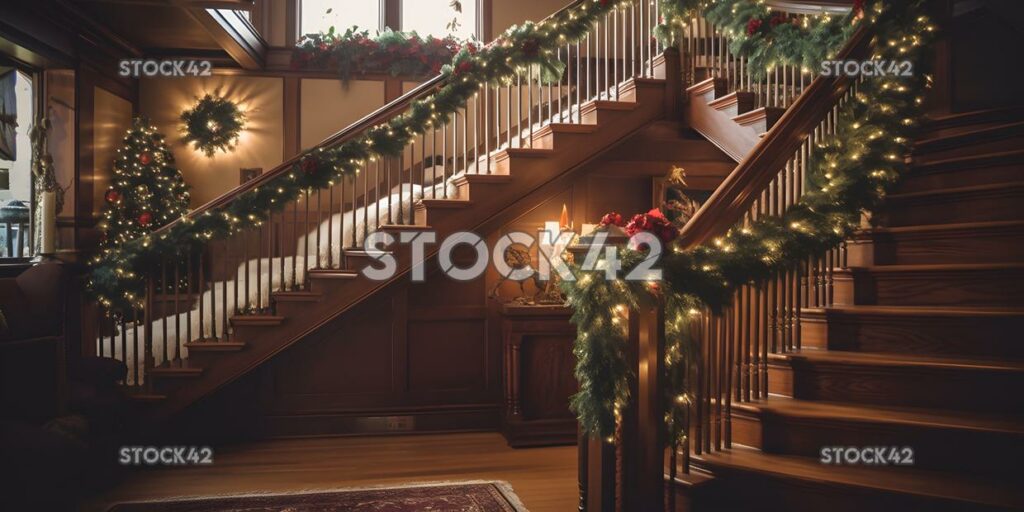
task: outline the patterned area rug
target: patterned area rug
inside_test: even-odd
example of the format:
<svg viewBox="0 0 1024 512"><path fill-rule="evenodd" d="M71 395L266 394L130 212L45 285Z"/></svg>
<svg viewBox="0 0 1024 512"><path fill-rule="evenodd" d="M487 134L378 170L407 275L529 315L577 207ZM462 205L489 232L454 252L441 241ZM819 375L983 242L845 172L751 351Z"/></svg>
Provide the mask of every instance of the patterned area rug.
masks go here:
<svg viewBox="0 0 1024 512"><path fill-rule="evenodd" d="M289 494L271 494L182 499L170 501L127 503L114 506L109 512L297 512L514 512L527 512L525 508L506 482L473 482L467 483L426 484L397 487L386 487Z"/></svg>

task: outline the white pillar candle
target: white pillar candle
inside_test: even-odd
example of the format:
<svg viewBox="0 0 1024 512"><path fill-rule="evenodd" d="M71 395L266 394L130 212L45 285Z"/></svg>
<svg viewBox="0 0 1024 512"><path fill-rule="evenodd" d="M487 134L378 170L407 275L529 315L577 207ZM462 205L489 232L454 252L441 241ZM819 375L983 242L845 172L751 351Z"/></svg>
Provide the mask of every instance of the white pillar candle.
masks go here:
<svg viewBox="0 0 1024 512"><path fill-rule="evenodd" d="M55 250L56 212L56 192L52 191L48 191L41 194L40 203L40 212L39 223L36 228L40 230L41 234L41 246L40 250L41 254L48 255L54 254Z"/></svg>

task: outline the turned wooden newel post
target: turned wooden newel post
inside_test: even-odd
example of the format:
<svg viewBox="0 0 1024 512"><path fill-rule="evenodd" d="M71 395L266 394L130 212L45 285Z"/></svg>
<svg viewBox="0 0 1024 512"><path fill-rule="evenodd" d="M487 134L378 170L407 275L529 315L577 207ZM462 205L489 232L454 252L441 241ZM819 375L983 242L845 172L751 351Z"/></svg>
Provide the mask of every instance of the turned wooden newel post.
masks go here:
<svg viewBox="0 0 1024 512"><path fill-rule="evenodd" d="M665 319L663 302L653 298L643 302L638 309L630 311L629 330L629 343L630 363L636 376L635 381L631 383L632 398L629 407L624 411L622 433L623 457L622 472L623 510L645 510L656 511L664 509L664 484L665 436L663 399L664 385Z"/></svg>

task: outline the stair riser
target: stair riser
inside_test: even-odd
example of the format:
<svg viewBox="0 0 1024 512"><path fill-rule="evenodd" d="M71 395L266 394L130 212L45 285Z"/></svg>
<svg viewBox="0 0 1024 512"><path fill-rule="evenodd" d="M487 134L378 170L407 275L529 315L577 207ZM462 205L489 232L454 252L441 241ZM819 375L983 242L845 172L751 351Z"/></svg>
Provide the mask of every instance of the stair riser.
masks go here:
<svg viewBox="0 0 1024 512"><path fill-rule="evenodd" d="M866 270L856 270L851 273L837 272L834 278L834 300L836 305L944 306L979 305L1014 306L1024 304L1024 269L990 269L986 270L969 270L922 272L873 272Z"/></svg>
<svg viewBox="0 0 1024 512"><path fill-rule="evenodd" d="M1024 331L1024 317L917 316L877 315L829 315L827 319L820 314L810 315L805 313L801 319L801 347L846 351L882 353L950 355L999 358L1024 358L1024 343L1020 343L1020 333Z"/></svg>
<svg viewBox="0 0 1024 512"><path fill-rule="evenodd" d="M993 152L1017 150L1024 146L1024 135L1016 134L1008 136L1003 134L986 137L972 142L958 143L954 146L934 149L930 148L924 151L915 150L914 157L917 162L932 162L948 158L963 157Z"/></svg>
<svg viewBox="0 0 1024 512"><path fill-rule="evenodd" d="M875 405L984 411L1011 411L1017 413L1024 411L1024 396L1017 392L1024 384L1024 374L981 370L922 368L915 367L850 365L800 361L790 363L769 362L769 392L802 400L817 400Z"/></svg>
<svg viewBox="0 0 1024 512"><path fill-rule="evenodd" d="M561 146L585 143L589 139L589 134L581 133L550 132L543 135L534 135L532 142L534 148L547 149L552 149Z"/></svg>
<svg viewBox="0 0 1024 512"><path fill-rule="evenodd" d="M700 497L699 503L707 505L692 509L698 511L763 511L812 512L822 511L837 512L893 511L962 512L969 509L973 512L1003 510L928 497L869 490L860 488L835 486L828 483L817 483L768 475L756 472L710 466L710 470L723 481L712 492ZM829 467L823 466L823 472Z"/></svg>
<svg viewBox="0 0 1024 512"><path fill-rule="evenodd" d="M859 266L909 264L999 263L1024 261L1024 229L1018 226L1012 228L949 232L930 232L895 234L879 233L869 239L847 243L848 266Z"/></svg>
<svg viewBox="0 0 1024 512"><path fill-rule="evenodd" d="M890 227L920 225L930 225L969 222L1014 220L1024 220L1024 191L1020 188L1008 188L983 191L944 194L937 196L902 198L892 198L873 216L876 223Z"/></svg>
<svg viewBox="0 0 1024 512"><path fill-rule="evenodd" d="M946 170L937 169L929 170L926 166L919 172L915 170L909 173L900 183L897 188L900 193L918 192L969 186L990 183L1000 183L1024 180L1024 166L1017 162L993 165L969 166Z"/></svg>
<svg viewBox="0 0 1024 512"><path fill-rule="evenodd" d="M795 417L773 414L759 415L742 412L733 416L733 442L758 448L768 453L820 458L822 447L910 447L913 451L913 468L952 471L968 471L994 473L1016 467L1024 454L1024 437L1005 433L993 433L931 425L901 424L843 419Z"/></svg>

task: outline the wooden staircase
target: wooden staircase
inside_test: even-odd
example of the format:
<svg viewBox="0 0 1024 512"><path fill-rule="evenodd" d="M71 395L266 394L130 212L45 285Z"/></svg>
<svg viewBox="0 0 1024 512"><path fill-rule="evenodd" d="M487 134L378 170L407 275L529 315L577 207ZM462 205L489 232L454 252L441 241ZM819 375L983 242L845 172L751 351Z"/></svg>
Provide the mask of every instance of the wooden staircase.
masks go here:
<svg viewBox="0 0 1024 512"><path fill-rule="evenodd" d="M532 132L532 147L508 147L491 154L492 174L461 174L451 179L458 193L448 198L424 198L415 204L415 224L381 226L390 232L435 230L439 240L454 231L471 230L483 233L536 203L567 180L575 179L591 161L597 167L634 164L642 160L659 167L661 175L679 155L678 148L669 154L638 157L644 149L622 150L631 141L642 140L654 130L663 138L685 140L685 152L691 152L692 170L711 190L732 167L710 143L679 133L678 123L657 121L665 116L667 80L656 78L631 78L622 85L618 100L594 100L583 103L580 109L582 124L548 124ZM167 418L247 372L397 280L405 279L413 261L407 245L393 246L399 270L391 281L372 281L359 273L372 260L362 248L345 249L341 268L308 270L308 285L300 290L272 292L269 312L230 316L231 334L227 339L188 341L189 355L186 360L173 360L150 370L151 388L137 397L145 403L152 419ZM428 246L428 260L436 253L436 246Z"/></svg>
<svg viewBox="0 0 1024 512"><path fill-rule="evenodd" d="M732 449L698 455L696 466L714 475L703 491L689 494L693 509L761 508L768 502L773 510L1018 510L1024 507L1018 465L1024 453L1024 350L1020 333L1024 325L1024 186L1024 163L1020 160L1024 118L1019 108L956 115L932 120L914 150L911 171L864 229L847 246L847 268L834 268L834 305L801 310L801 346L795 351L768 355L769 399L732 405ZM913 452L913 465L824 465L820 460L822 447L909 447Z"/></svg>

